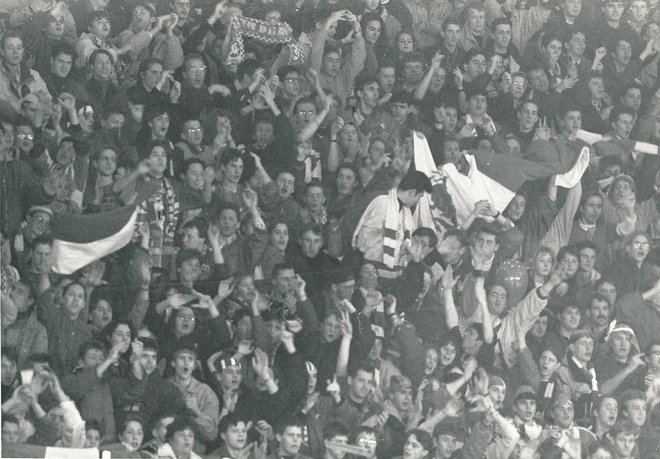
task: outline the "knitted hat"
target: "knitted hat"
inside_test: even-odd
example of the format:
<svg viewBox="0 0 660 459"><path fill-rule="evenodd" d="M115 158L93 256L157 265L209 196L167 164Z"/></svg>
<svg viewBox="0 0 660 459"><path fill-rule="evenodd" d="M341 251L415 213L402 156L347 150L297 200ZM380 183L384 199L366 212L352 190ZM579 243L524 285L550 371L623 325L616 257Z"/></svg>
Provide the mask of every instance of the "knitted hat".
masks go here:
<svg viewBox="0 0 660 459"><path fill-rule="evenodd" d="M506 384L504 380L499 376L491 376L489 379L489 388L497 386L501 386L506 387Z"/></svg>

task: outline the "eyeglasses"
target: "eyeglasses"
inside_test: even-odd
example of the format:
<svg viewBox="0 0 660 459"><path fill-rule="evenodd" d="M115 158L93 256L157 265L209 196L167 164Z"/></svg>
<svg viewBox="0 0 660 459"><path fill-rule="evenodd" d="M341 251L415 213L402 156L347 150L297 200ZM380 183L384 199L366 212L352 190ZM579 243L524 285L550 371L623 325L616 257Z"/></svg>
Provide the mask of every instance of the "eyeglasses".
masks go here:
<svg viewBox="0 0 660 459"><path fill-rule="evenodd" d="M30 134L18 134L17 137L22 140L26 140L25 139L29 140L33 140L34 139L34 135Z"/></svg>
<svg viewBox="0 0 660 459"><path fill-rule="evenodd" d="M638 248L650 248L650 243L646 242L637 241L633 241L631 244L633 247Z"/></svg>
<svg viewBox="0 0 660 459"><path fill-rule="evenodd" d="M284 79L285 82L294 83L299 83L301 80L301 78L297 77L299 78L293 77L289 77Z"/></svg>
<svg viewBox="0 0 660 459"><path fill-rule="evenodd" d="M519 87L525 87L526 85L526 83L522 82L514 82L513 81L512 86Z"/></svg>
<svg viewBox="0 0 660 459"><path fill-rule="evenodd" d="M300 116L313 115L316 114L314 113L316 112L312 110L310 111L300 111L296 113Z"/></svg>
<svg viewBox="0 0 660 459"><path fill-rule="evenodd" d="M191 129L193 128L185 130L189 133L194 134L198 133L202 133L202 129L201 128L197 128Z"/></svg>
<svg viewBox="0 0 660 459"><path fill-rule="evenodd" d="M193 73L198 73L205 72L207 68L206 66L202 66L200 67L190 67L189 70L190 71Z"/></svg>

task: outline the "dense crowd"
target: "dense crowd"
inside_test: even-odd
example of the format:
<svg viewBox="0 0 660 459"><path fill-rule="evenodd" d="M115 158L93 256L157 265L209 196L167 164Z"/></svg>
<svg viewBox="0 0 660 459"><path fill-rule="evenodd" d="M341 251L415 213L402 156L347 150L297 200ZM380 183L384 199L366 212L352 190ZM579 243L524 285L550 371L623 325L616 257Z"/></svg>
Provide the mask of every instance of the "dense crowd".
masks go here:
<svg viewBox="0 0 660 459"><path fill-rule="evenodd" d="M57 447L106 449L114 457L195 459L333 458L480 459L535 458L660 459L660 3L656 0L222 0L0 0L0 156L2 457L45 457Z"/></svg>

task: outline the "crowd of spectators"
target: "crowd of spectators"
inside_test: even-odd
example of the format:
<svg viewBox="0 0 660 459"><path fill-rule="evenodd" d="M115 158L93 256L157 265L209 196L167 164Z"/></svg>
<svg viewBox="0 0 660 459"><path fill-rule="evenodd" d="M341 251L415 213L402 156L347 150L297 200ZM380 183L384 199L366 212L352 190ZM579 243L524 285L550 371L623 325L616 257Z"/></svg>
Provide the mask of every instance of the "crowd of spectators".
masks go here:
<svg viewBox="0 0 660 459"><path fill-rule="evenodd" d="M0 159L2 456L44 457L52 447L106 449L114 457L195 459L487 458L660 459L660 1L656 0L31 0L0 0ZM472 177L478 164L548 165L536 152L558 150L570 162L516 186L502 208L487 195L466 209L460 208L450 174ZM132 208L132 240L95 258L94 228ZM89 263L72 273L62 269L70 242L61 241L61 228L87 242ZM589 159L570 186L562 180L584 152Z"/></svg>

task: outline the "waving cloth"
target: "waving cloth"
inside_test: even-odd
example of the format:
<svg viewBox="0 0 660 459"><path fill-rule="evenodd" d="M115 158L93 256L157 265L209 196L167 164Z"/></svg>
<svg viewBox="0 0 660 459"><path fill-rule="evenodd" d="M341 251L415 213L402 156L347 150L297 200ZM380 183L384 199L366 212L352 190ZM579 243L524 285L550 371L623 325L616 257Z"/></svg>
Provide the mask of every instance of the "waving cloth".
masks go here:
<svg viewBox="0 0 660 459"><path fill-rule="evenodd" d="M239 16L234 16L231 21L231 26L230 49L226 60L227 64L236 64L241 62L244 57L244 49L243 36L251 37L261 42L269 44L285 44L289 47L290 55L289 64L302 64L304 59L303 51L299 44L292 36L292 28L288 24L283 22L272 24L261 20Z"/></svg>
<svg viewBox="0 0 660 459"><path fill-rule="evenodd" d="M538 140L531 143L524 158L495 153L476 152L464 156L468 166L468 175L460 174L453 163L445 164L442 169L447 176L447 188L452 198L459 224L466 220L474 208L474 203L485 198L500 212L504 211L511 200L526 181L548 178L553 175L562 175L561 179L554 182L558 186L570 186L580 179L588 163L588 149L574 142L568 142L560 137L549 141Z"/></svg>

